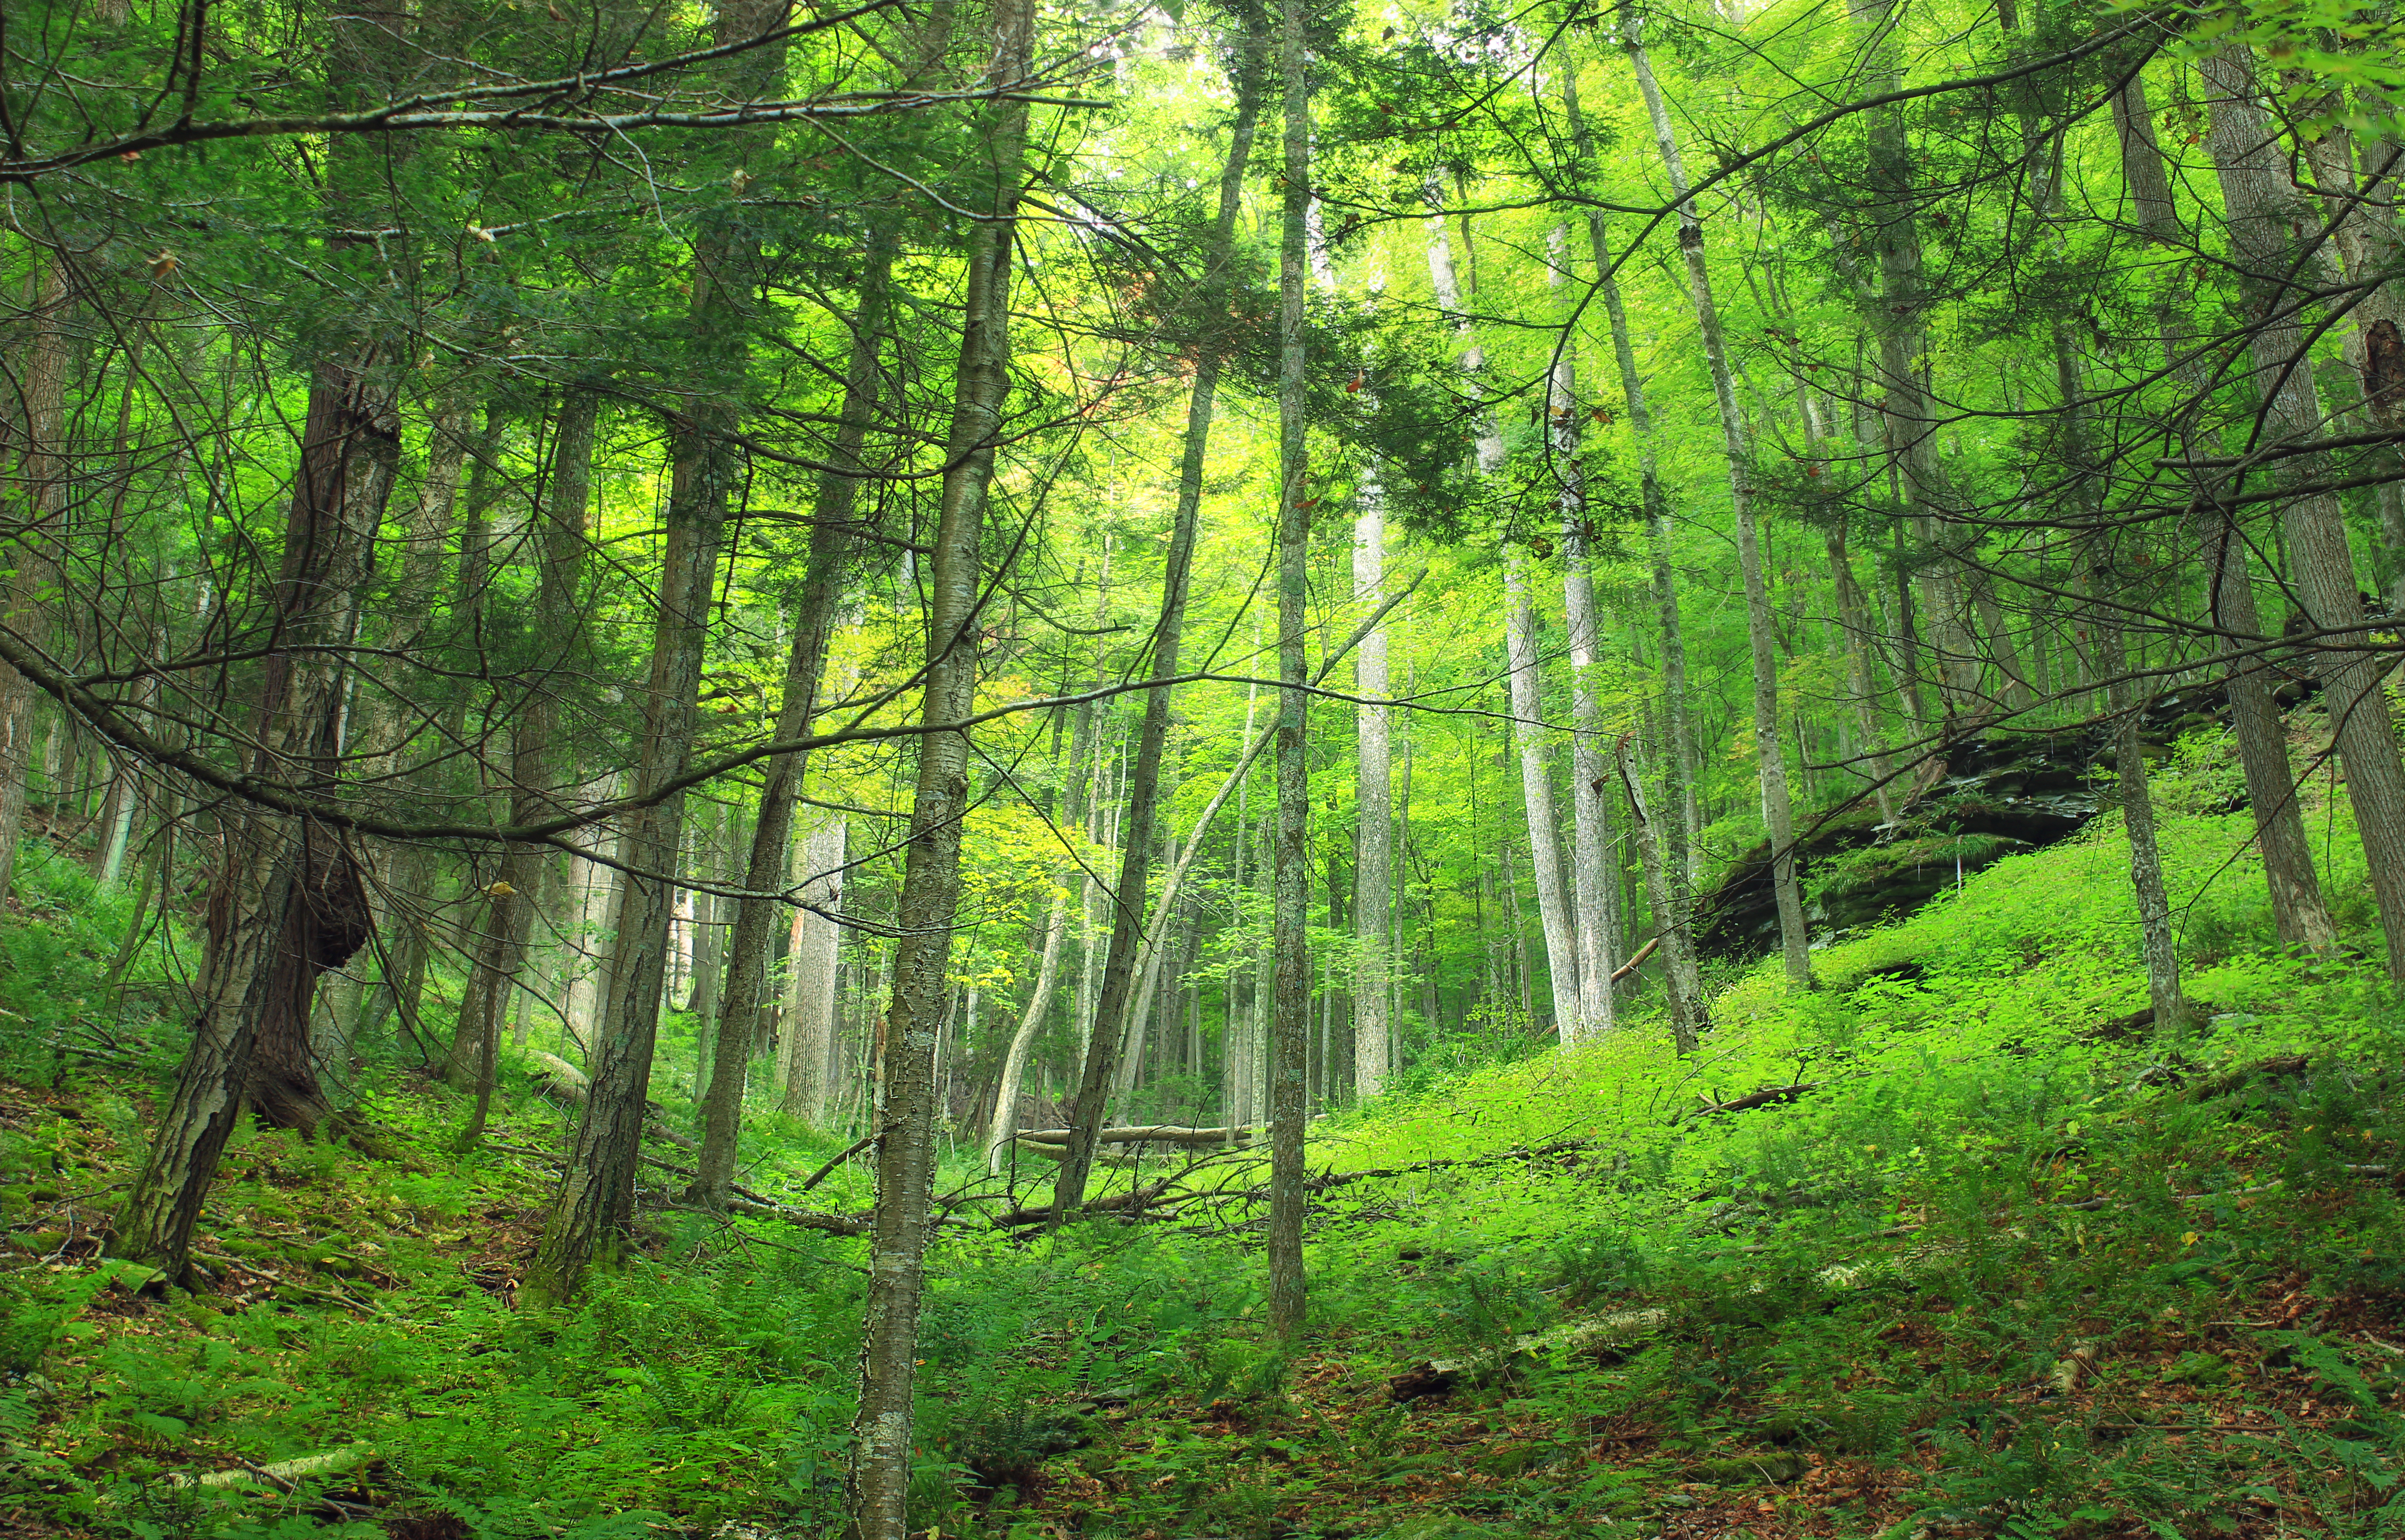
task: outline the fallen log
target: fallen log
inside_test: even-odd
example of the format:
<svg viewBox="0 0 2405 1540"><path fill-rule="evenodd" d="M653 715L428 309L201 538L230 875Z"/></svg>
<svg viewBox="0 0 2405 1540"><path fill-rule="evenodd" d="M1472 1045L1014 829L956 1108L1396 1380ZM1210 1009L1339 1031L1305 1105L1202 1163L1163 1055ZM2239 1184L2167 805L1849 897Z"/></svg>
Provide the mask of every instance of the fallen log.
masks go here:
<svg viewBox="0 0 2405 1540"><path fill-rule="evenodd" d="M2186 1090L2185 1100L2201 1102L2237 1090L2256 1077L2279 1078L2304 1073L2310 1061L2301 1054L2277 1057L2219 1073L2197 1082Z"/></svg>
<svg viewBox="0 0 2405 1540"><path fill-rule="evenodd" d="M1066 1161L1068 1153L1066 1147L1062 1145L1031 1143L1021 1139L1016 1140L1010 1147L1014 1153L1057 1162ZM1098 1153L1094 1158L1095 1166L1132 1167L1139 1164L1140 1156L1132 1153L1104 1154Z"/></svg>
<svg viewBox="0 0 2405 1540"><path fill-rule="evenodd" d="M1640 1337L1667 1322L1667 1311L1656 1309L1621 1312L1517 1337L1505 1347L1462 1360L1426 1360L1389 1379L1389 1397L1399 1404L1425 1396L1446 1394L1456 1389L1496 1383L1556 1352L1570 1354L1605 1351L1615 1344Z"/></svg>
<svg viewBox="0 0 2405 1540"><path fill-rule="evenodd" d="M373 1446L359 1443L318 1454L263 1464L244 1464L232 1469L197 1476L174 1475L169 1477L170 1487L213 1489L232 1486L250 1479L289 1490L299 1479L347 1471L373 1458Z"/></svg>
<svg viewBox="0 0 2405 1540"><path fill-rule="evenodd" d="M1129 1143L1139 1142L1198 1146L1249 1142L1253 1133L1251 1127L1195 1127L1174 1126L1134 1126L1104 1129L1097 1135L1098 1143ZM1067 1146L1073 1130L1062 1128L1022 1132L1017 1136L1020 1141L1034 1145Z"/></svg>
<svg viewBox="0 0 2405 1540"><path fill-rule="evenodd" d="M801 1227L849 1236L865 1234L874 1226L872 1214L847 1215L784 1205L743 1186L731 1188L726 1211L749 1216L774 1219ZM511 1153L534 1156L556 1167L563 1164L557 1155L487 1140L487 1146ZM698 1171L648 1155L638 1155L641 1163L689 1179L698 1179Z"/></svg>
<svg viewBox="0 0 2405 1540"><path fill-rule="evenodd" d="M1161 1196L1178 1178L1173 1175L1127 1192L1090 1200L1080 1206L1077 1211L1083 1213L1120 1212L1140 1207ZM995 1218L996 1227L1017 1227L1049 1223L1055 1209L1049 1204L1038 1208L1015 1210Z"/></svg>
<svg viewBox="0 0 2405 1540"><path fill-rule="evenodd" d="M1798 1098L1819 1088L1819 1083L1799 1083L1793 1085L1767 1088L1724 1102L1712 1103L1697 1110L1694 1115L1700 1117L1737 1113Z"/></svg>
<svg viewBox="0 0 2405 1540"><path fill-rule="evenodd" d="M776 1220L797 1227L843 1236L866 1235L873 1227L873 1218L868 1215L849 1215L789 1207L784 1205L731 1197L726 1202L726 1211L746 1216Z"/></svg>

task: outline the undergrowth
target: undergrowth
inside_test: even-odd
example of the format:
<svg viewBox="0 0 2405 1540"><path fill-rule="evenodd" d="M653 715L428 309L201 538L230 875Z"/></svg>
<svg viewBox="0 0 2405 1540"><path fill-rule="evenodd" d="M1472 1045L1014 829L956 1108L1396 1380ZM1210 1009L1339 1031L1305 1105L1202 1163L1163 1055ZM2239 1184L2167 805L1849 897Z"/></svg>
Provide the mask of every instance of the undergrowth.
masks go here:
<svg viewBox="0 0 2405 1540"><path fill-rule="evenodd" d="M1669 1535L2378 1535L2404 1532L2405 1234L2397 1196L2405 1016L2369 957L2301 958L2277 947L2213 744L2187 746L2159 785L2193 1015L2145 1022L2124 847L2109 821L2063 846L2003 860L1907 918L1822 945L1814 992L1791 995L1766 967L1722 988L1704 1051L1683 1061L1643 1018L1591 1048L1489 1060L1329 1119L1314 1133L1313 1331L1292 1347L1265 1335L1256 1232L1202 1207L1171 1223L1075 1225L1050 1240L962 1223L938 1242L925 1318L916 1525L1004 1536ZM546 1198L565 1117L513 1075L485 1150L446 1154L462 1106L388 1049L362 1087L406 1164L261 1128L239 1136L202 1229L207 1287L153 1297L101 1259L101 1229L128 1176L175 1048L173 935L117 971L123 909L63 860L28 864L25 912L0 927L10 1084L0 1089L0 1211L12 1249L0 1293L0 1530L141 1536L709 1534L732 1522L814 1535L837 1528L863 1285L857 1240L653 1207L634 1255L567 1310L518 1309L513 1285ZM752 1183L788 1190L842 1141L763 1118L744 1152ZM2375 947L2343 808L2314 805L2349 944ZM175 1478L333 1454L321 1469L203 1488ZM840 1167L811 1201L859 1207L866 1173Z"/></svg>

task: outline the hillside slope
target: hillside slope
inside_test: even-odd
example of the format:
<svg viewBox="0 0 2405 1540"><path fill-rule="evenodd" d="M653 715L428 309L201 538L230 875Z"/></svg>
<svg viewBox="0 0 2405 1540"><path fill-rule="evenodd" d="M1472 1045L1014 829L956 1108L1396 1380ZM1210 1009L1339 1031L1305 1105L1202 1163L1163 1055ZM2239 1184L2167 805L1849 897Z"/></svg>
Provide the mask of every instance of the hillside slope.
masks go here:
<svg viewBox="0 0 2405 1540"><path fill-rule="evenodd" d="M2386 1533L2398 1528L2405 1326L2398 1074L2405 1018L2367 962L2285 957L2268 945L2241 820L2216 814L2209 757L2166 800L2197 1020L2144 1021L2120 846L2110 825L1980 874L1908 919L1824 947L1817 993L1792 998L1764 971L1725 981L1704 1053L1681 1062L1643 1021L1592 1049L1472 1068L1327 1121L1315 1135L1315 1335L1291 1356L1262 1338L1247 1157L1222 1155L1146 1211L1040 1239L961 1214L943 1243L927 1333L921 1522L1005 1535L1696 1535ZM477 1154L445 1153L458 1107L399 1065L379 1069L369 1106L412 1155L397 1164L268 1131L245 1137L207 1216L204 1291L159 1293L98 1258L170 1033L129 1015L89 1054L107 916L61 870L6 933L21 1051L0 1099L0 1211L8 1229L0 1528L29 1534L485 1536L826 1532L835 1522L857 1331L856 1242L766 1221L651 1209L649 1241L571 1312L518 1311L510 1287L544 1199L562 1113L522 1094ZM752 1183L786 1194L837 1144L764 1121ZM856 1207L865 1182L839 1165L812 1200Z"/></svg>

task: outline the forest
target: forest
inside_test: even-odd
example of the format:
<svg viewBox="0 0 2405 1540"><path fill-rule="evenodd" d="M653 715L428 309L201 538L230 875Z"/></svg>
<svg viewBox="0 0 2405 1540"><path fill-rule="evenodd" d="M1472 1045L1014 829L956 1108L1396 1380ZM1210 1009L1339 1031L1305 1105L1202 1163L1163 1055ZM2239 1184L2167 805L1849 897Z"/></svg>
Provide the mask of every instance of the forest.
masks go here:
<svg viewBox="0 0 2405 1540"><path fill-rule="evenodd" d="M0 32L0 1534L168 1539L1753 1540L2405 1536L2405 18L2389 0L7 0Z"/></svg>

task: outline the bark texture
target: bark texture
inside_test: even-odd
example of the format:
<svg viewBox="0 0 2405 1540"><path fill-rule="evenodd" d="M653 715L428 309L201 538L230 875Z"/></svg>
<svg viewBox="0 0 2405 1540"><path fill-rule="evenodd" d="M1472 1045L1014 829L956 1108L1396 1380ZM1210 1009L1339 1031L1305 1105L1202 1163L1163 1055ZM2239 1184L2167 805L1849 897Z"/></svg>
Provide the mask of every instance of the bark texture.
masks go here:
<svg viewBox="0 0 2405 1540"><path fill-rule="evenodd" d="M68 481L64 453L63 388L72 356L66 327L71 299L62 258L52 256L38 262L33 310L24 353L15 368L8 414L15 428L16 463L9 469L11 499L24 510L22 524L11 532L0 559L7 563L5 623L9 634L35 649L47 648L57 618L55 552L62 531ZM0 900L9 892L24 820L33 759L37 694L33 683L7 663L0 663Z"/></svg>
<svg viewBox="0 0 2405 1540"><path fill-rule="evenodd" d="M229 811L223 831L198 1020L171 1099L116 1228L120 1253L180 1276L188 1260L191 1236L227 1141L246 1103L282 1127L312 1127L330 1112L310 1052L310 1012L317 975L346 961L367 939L371 917L356 857L331 832L256 806ZM356 634L359 597L398 463L398 425L387 360L373 349L315 369L269 632L279 642L261 662L252 750L244 768L256 778L316 791L331 790L339 773L345 649Z"/></svg>
<svg viewBox="0 0 2405 1540"><path fill-rule="evenodd" d="M917 1337L938 1117L935 1053L949 993L947 972L960 889L961 822L969 803L968 739L962 732L922 736L897 923L901 933L880 1058L883 1099L877 1120L877 1194L852 1457L848 1484L849 1540L907 1540ZM960 353L932 567L922 722L935 725L965 717L975 699L980 537L1008 385L1008 297L1027 137L1027 105L1008 100L996 105L987 147L992 161L990 215L971 234ZM1022 78L1033 57L1034 11L1023 0L1005 0L994 8L991 83Z"/></svg>
<svg viewBox="0 0 2405 1540"><path fill-rule="evenodd" d="M1305 309L1310 197L1310 103L1306 36L1309 13L1301 0L1282 0L1279 55L1284 101L1280 271L1278 403L1280 440L1276 516L1279 692L1275 729L1278 811L1273 858L1273 1002L1270 1029L1271 1213L1267 1240L1271 1330L1290 1342L1300 1337L1305 1321L1306 1287L1302 1263L1310 986L1306 936L1310 853L1306 754L1305 615L1309 535Z"/></svg>
<svg viewBox="0 0 2405 1540"><path fill-rule="evenodd" d="M2391 978L2405 982L2405 772L2382 680L2387 662L2372 646L2339 499L2333 493L2300 490L2281 506L2294 589L2314 640L2316 667L2379 908ZM2309 341L2299 297L2283 283L2290 265L2289 222L2298 212L2247 52L2227 47L2205 57L2200 64L2208 91L2207 147L2215 164L2250 332L2263 441L2308 442L2325 430L2305 355ZM2300 489L2324 476L2327 455L2306 452L2286 457L2272 473Z"/></svg>

